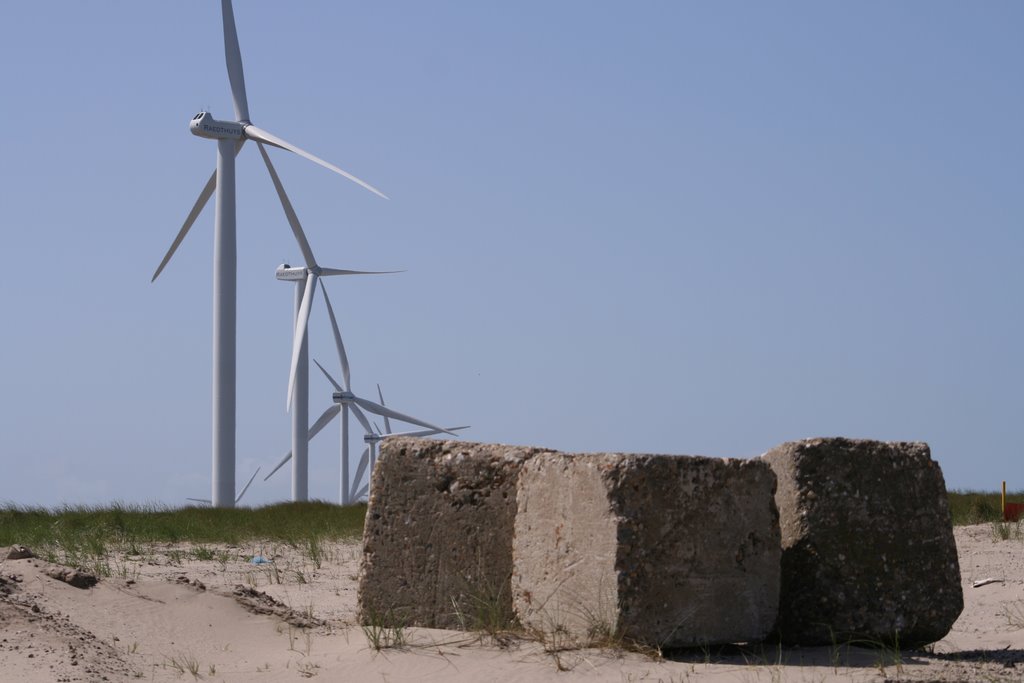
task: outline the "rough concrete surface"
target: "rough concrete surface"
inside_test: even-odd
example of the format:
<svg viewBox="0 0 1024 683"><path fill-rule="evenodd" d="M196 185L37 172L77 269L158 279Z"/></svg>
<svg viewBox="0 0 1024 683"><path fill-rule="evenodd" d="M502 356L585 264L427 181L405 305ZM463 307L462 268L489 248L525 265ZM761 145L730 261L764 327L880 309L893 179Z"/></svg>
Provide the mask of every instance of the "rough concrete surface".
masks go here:
<svg viewBox="0 0 1024 683"><path fill-rule="evenodd" d="M778 607L780 547L778 514L774 503L775 477L765 462L684 456L550 453L536 456L524 465L520 479L513 551L513 604L522 623L550 637L597 643L608 636L664 647L755 641L764 637L775 622Z"/></svg>
<svg viewBox="0 0 1024 683"><path fill-rule="evenodd" d="M374 470L364 535L364 552L359 585L359 611L362 622L384 622L442 628L471 628L483 611L491 618L500 613L511 617L512 532L516 508L516 481L523 463L544 449L526 447L408 438L386 439Z"/></svg>
<svg viewBox="0 0 1024 683"><path fill-rule="evenodd" d="M782 529L782 584L777 636L787 643L822 644L853 639L889 642L898 639L900 646L915 646L939 640L946 635L963 608L960 573L944 481L939 465L931 459L929 447L923 443L820 438L782 444L762 456L774 469L779 481L776 497Z"/></svg>

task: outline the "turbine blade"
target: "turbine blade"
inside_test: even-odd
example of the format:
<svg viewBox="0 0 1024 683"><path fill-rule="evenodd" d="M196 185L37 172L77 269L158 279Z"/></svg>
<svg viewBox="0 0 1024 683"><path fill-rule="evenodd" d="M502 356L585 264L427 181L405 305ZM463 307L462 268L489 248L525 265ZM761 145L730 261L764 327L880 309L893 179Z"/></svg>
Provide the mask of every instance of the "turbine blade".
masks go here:
<svg viewBox="0 0 1024 683"><path fill-rule="evenodd" d="M355 495L352 499L356 501L360 498L367 494L368 490L368 485L363 485Z"/></svg>
<svg viewBox="0 0 1024 683"><path fill-rule="evenodd" d="M340 392L344 391L343 389L334 379L323 367L319 362L314 359L314 362L334 387L336 391Z"/></svg>
<svg viewBox="0 0 1024 683"><path fill-rule="evenodd" d="M282 467L292 458L292 452L293 451L289 450L285 457L265 476L264 481L268 480Z"/></svg>
<svg viewBox="0 0 1024 683"><path fill-rule="evenodd" d="M226 62L236 117L238 122L249 122L249 116L242 63L231 0L222 0L223 31L224 35Z"/></svg>
<svg viewBox="0 0 1024 683"><path fill-rule="evenodd" d="M361 407L369 412L382 416L388 416L397 420L420 426L429 429L447 433L457 436L453 433L443 428L407 415L398 412L386 407L365 399L354 397L353 401Z"/></svg>
<svg viewBox="0 0 1024 683"><path fill-rule="evenodd" d="M306 337L308 321L309 316L318 278L315 273L311 272L307 276L306 284L295 326L293 341L293 347L290 367L287 398L287 410L290 411L294 393L296 377L303 344Z"/></svg>
<svg viewBox="0 0 1024 683"><path fill-rule="evenodd" d="M236 498L235 501L236 505L240 501L256 477L261 467L257 467L256 471L252 475L246 484Z"/></svg>
<svg viewBox="0 0 1024 683"><path fill-rule="evenodd" d="M332 164L278 137L253 125L247 125L244 130L246 137L290 151L339 174L385 199L389 199L386 195L368 183Z"/></svg>
<svg viewBox="0 0 1024 683"><path fill-rule="evenodd" d="M310 246L295 212L276 171L262 143L256 142L262 156L278 195L287 219L304 258L307 268L316 268L317 264Z"/></svg>
<svg viewBox="0 0 1024 683"><path fill-rule="evenodd" d="M347 275L358 275L381 274L390 274L407 272L403 270L389 271L365 271L328 268L321 268L319 274L322 276Z"/></svg>
<svg viewBox="0 0 1024 683"><path fill-rule="evenodd" d="M387 434L390 434L392 431L389 419L386 415L384 418L385 430ZM381 388L378 382L377 386L380 403L382 406L386 405L383 397Z"/></svg>
<svg viewBox="0 0 1024 683"><path fill-rule="evenodd" d="M331 422L333 418L339 414L341 410L341 404L334 403L324 411L314 424L309 428L307 437L310 441Z"/></svg>
<svg viewBox="0 0 1024 683"><path fill-rule="evenodd" d="M194 502L201 503L208 505L212 505L212 501L208 499L188 498L187 496L186 500Z"/></svg>
<svg viewBox="0 0 1024 683"><path fill-rule="evenodd" d="M350 405L352 411L356 418L364 429L366 434L372 435L374 433L370 424L365 414L357 405Z"/></svg>
<svg viewBox="0 0 1024 683"><path fill-rule="evenodd" d="M352 481L352 486L350 490L350 497L354 499L356 487L358 486L367 467L369 462L369 447L364 449L355 474Z"/></svg>
<svg viewBox="0 0 1024 683"><path fill-rule="evenodd" d="M216 187L216 170L215 170L201 192L178 234L152 277L151 282L155 281L176 251L214 192ZM236 144L235 155L237 156L245 140L241 140Z"/></svg>
<svg viewBox="0 0 1024 683"><path fill-rule="evenodd" d="M344 385L344 391L351 391L350 386L350 372L349 365L343 342L334 311L325 287L321 286L328 311L339 357ZM339 387L338 391L343 391Z"/></svg>
<svg viewBox="0 0 1024 683"><path fill-rule="evenodd" d="M172 243L152 277L151 282L154 282L161 273L178 248L213 193L216 186L216 171L214 171L206 185L205 185L182 227Z"/></svg>
<svg viewBox="0 0 1024 683"><path fill-rule="evenodd" d="M320 432L340 411L340 404L332 404L317 420L309 429L307 439L310 440ZM290 450L286 455L263 480L266 481L292 458L292 453Z"/></svg>

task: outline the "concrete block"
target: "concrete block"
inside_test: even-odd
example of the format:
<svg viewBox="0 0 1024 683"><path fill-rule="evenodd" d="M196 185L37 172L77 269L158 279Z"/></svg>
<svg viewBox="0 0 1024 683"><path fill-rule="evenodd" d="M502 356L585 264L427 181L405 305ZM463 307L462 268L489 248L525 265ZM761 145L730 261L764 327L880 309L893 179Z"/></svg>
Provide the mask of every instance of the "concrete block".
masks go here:
<svg viewBox="0 0 1024 683"><path fill-rule="evenodd" d="M664 647L755 641L764 637L775 622L778 607L780 547L778 515L774 502L775 476L766 462L658 455L546 453L536 455L524 464L520 478L513 550L513 604L523 625L551 636L570 638L583 645L609 636Z"/></svg>
<svg viewBox="0 0 1024 683"><path fill-rule="evenodd" d="M780 513L782 536L782 581L777 636L785 642L811 645L858 639L888 642L898 639L900 646L917 646L944 638L963 608L959 567L943 475L925 443L820 438L782 444L762 457L773 468L779 480L776 500Z"/></svg>
<svg viewBox="0 0 1024 683"><path fill-rule="evenodd" d="M425 439L396 438L383 441L381 455L374 470L363 541L364 550L359 587L359 614L364 623L375 620L437 628L472 627L473 616L483 610L512 616L510 581L512 566L512 534L517 505L517 478L522 465L542 449L525 447Z"/></svg>

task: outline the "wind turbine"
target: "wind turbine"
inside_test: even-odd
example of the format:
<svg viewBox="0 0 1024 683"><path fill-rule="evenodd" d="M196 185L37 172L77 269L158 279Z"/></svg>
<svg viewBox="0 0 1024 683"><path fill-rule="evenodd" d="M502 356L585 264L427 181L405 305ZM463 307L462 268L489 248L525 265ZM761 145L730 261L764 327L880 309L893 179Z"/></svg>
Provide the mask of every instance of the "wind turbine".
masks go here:
<svg viewBox="0 0 1024 683"><path fill-rule="evenodd" d="M218 141L217 168L206 184L152 279L158 277L215 191L213 327L213 393L212 506L231 507L234 503L235 457L235 431L236 267L235 158L246 140L255 140L270 168L263 143L290 151L341 175L386 199L379 190L332 164L252 124L249 115L241 57L231 0L221 0L226 62L236 121L215 120L210 112L201 111L190 121L190 130L194 135Z"/></svg>
<svg viewBox="0 0 1024 683"><path fill-rule="evenodd" d="M366 431L373 431L363 411L409 423L428 429L456 435L448 430L391 409L356 395L351 391L350 370L349 364L335 314L326 288L320 283L332 328L341 369L343 384L339 384L323 367L317 360L313 360L336 390L332 396L335 404L327 408L310 430L311 434L317 433L337 415L341 414L341 448L340 501L342 505L350 503L348 441L348 416L350 409Z"/></svg>
<svg viewBox="0 0 1024 683"><path fill-rule="evenodd" d="M259 472L261 468L257 467L253 474L234 500L234 504L237 504L245 494ZM211 505L212 503L211 499L191 498L186 498L186 500L207 505Z"/></svg>
<svg viewBox="0 0 1024 683"><path fill-rule="evenodd" d="M377 445L386 438L396 436L424 437L431 436L444 432L451 434L471 427L468 425L448 428L443 430L432 429L400 432L394 433L391 428L390 421L385 414L384 419L385 430L383 435L378 428L367 430L362 440L368 445L363 457L368 457L368 465L371 472L375 464L377 455ZM380 406L386 406L380 385L377 385ZM354 480L359 481L361 474L360 471Z"/></svg>
<svg viewBox="0 0 1024 683"><path fill-rule="evenodd" d="M266 151L260 145L260 150L295 238L303 255L306 267L294 267L284 264L277 269L276 276L278 280L295 282L295 310L293 346L288 386L287 403L292 415L292 451L295 455L292 468L292 501L308 501L308 443L310 438L306 428L308 420L308 322L318 280L323 276L386 274L401 271L358 271L322 267L318 264L288 196Z"/></svg>
<svg viewBox="0 0 1024 683"><path fill-rule="evenodd" d="M393 433L389 431L382 435L378 429L364 435L364 441L368 444L362 454L355 474L350 481L348 500L353 501L357 500L367 492L368 484L357 490L366 468L370 467L371 473L376 457L376 444L386 438L397 436L424 437L431 436L444 432L451 433L469 428L469 426L450 427L446 430L438 429L428 429ZM326 410L314 424L309 427L308 436L310 441L326 427L340 411L340 405L334 404ZM293 452L289 451L265 477L264 481L268 480L281 468L293 458ZM390 430L389 419L385 416L386 429Z"/></svg>

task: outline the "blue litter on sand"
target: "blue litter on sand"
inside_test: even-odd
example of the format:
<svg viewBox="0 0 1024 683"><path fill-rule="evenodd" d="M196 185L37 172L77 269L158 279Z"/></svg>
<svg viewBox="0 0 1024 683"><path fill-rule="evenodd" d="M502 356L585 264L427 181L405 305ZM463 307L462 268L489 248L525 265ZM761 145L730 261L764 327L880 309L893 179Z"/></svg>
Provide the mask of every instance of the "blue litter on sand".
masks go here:
<svg viewBox="0 0 1024 683"><path fill-rule="evenodd" d="M259 555L252 557L250 562L255 565L271 563L271 561L264 557Z"/></svg>

